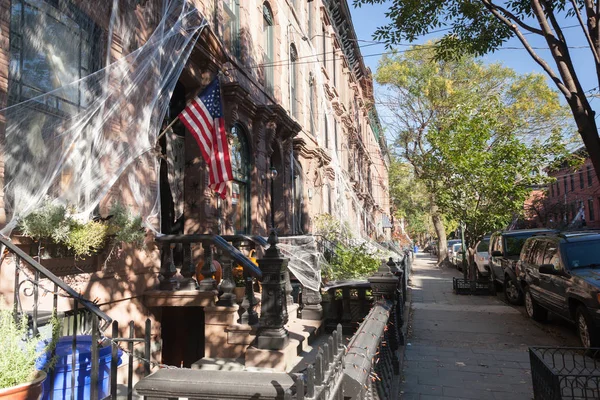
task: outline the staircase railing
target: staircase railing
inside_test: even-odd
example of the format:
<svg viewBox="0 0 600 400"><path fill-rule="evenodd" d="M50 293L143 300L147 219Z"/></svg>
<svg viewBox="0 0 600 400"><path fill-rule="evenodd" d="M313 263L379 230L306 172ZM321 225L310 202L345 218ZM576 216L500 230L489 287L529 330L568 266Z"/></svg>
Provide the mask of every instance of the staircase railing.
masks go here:
<svg viewBox="0 0 600 400"><path fill-rule="evenodd" d="M150 334L151 330L150 319L146 321L144 338L134 338L134 324L132 320L129 325L129 337L118 338L118 324L95 304L76 291L61 279L9 240L0 236L0 254L4 255L0 262L6 261L5 249L14 257L15 274L14 279L13 312L16 318L29 318L31 327L31 334L35 337L40 335L40 325L50 322L52 317L61 318L62 324L57 346L61 346L60 355L56 348L46 357L47 361L52 360L57 354L60 365L50 370L43 387L44 398L58 398L69 399L88 398L93 400L106 398L117 399L117 370L122 352L129 354L128 376L125 396L131 400L133 395L133 347L135 343L144 343L144 351L142 359L144 363L143 374L150 374ZM40 311L40 290L45 294L52 294L52 312ZM23 309L21 293L27 291L34 297L31 311ZM73 303L68 310L58 312L58 296L72 299ZM112 323L112 336L109 340L103 333ZM100 351L111 349L108 363L106 355L100 358ZM121 343L127 343L127 349L121 349ZM44 278L50 283L51 288L45 286ZM79 367L80 361L88 365ZM28 283L32 288L22 286ZM89 386L85 385L89 378ZM38 368L44 369L45 365Z"/></svg>
<svg viewBox="0 0 600 400"><path fill-rule="evenodd" d="M9 240L0 236L0 244L11 253L15 256L15 276L14 309L15 313L19 312L18 307L20 303L19 290L22 282L29 282L34 286L33 291L34 300L33 311L33 334L38 335L37 325L38 315L38 300L40 284L42 276L50 281L54 285L53 296L53 312L57 311L58 293L58 289L64 291L68 297L72 298L75 303L74 310L78 310L80 305L98 318L103 321L99 328L103 331L112 323L112 319L107 314L103 312L92 302L88 300L78 293L61 279L54 274ZM20 281L20 274L23 269L21 263L24 262L33 269L34 277L30 279L27 275L25 281Z"/></svg>
<svg viewBox="0 0 600 400"><path fill-rule="evenodd" d="M245 247L249 250L267 245L267 241L262 236L236 235L188 234L184 235L166 235L160 236L155 239L161 248L160 290L196 290L210 292L216 290L217 282L213 279L217 271L212 260L217 260L222 269L222 281L220 287L221 292L217 305L222 306L231 306L237 303L237 299L234 293L235 284L233 276L233 268L236 263L244 268L245 295L240 304L240 317L238 322L253 325L258 322L257 307L258 303L254 295L254 288L255 280L262 281L263 274L260 268L239 249ZM203 279L198 283L194 278L197 274L192 249L192 245L198 245L202 247L202 267L200 273ZM175 251L178 247L182 254L180 273L183 277L183 280L176 278Z"/></svg>

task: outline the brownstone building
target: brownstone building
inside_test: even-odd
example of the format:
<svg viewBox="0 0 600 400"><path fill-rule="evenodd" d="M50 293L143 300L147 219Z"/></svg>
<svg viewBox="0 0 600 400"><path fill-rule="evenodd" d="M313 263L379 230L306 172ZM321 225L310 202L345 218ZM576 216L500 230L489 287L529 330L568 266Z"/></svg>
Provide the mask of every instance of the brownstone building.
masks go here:
<svg viewBox="0 0 600 400"><path fill-rule="evenodd" d="M217 76L221 83L224 117L232 158L234 180L228 184L228 195L223 201L209 189L206 165L192 136L180 122L158 141L158 149L145 137L147 149L137 157L130 156L131 143L153 119L152 111L146 119L129 118L140 113L133 105L106 97L105 108L118 111L102 121L101 131L120 145L113 148L131 158L131 167L122 171L109 152L99 155L97 164L86 165L87 173L99 175L95 168L106 168L107 179L92 196L75 193L72 188L86 189L85 176L75 161L53 167L47 193L93 206L95 214L105 215L109 202L117 200L140 212L160 208L160 223L155 220L154 228L161 233L204 234L229 234L242 233L266 236L272 226L282 235L300 235L313 233L312 219L325 212L348 224L356 236L374 240L390 239L391 231L384 228L390 208L388 185L388 151L374 104L372 72L364 65L346 0L190 0L207 24L190 43L189 54L170 88L166 116L148 131L151 140L183 110L184 106ZM116 82L111 71L122 65L138 68L146 66L135 55L144 53L155 29L169 19L160 20L162 1L11 0L0 0L0 110L0 198L0 228L15 222L17 195L5 195L5 189L15 175L28 160L39 160L38 175L45 177L43 154L23 161L14 155L23 154L7 133L9 110L25 110L20 104L34 104L35 118L22 118L17 122L32 132L23 141L44 141L51 129L39 122L66 115L64 111L72 107L71 118L94 102L94 91L63 89L104 71L107 78L93 83L112 87L108 94L125 92L135 102L150 94L152 84L166 77L143 75L148 79ZM93 264L62 269L60 274L88 298L94 298L109 315L121 320L134 319L139 326L147 316L155 321L154 336L161 337L162 311L150 310L141 295L158 285L159 255L150 237L148 250L128 250L102 267ZM0 270L0 292L8 300L13 298L14 278L6 268ZM169 47L148 55L150 65L158 69L169 60ZM169 149L177 139L184 152L184 162L179 161L179 173L174 173L174 162ZM72 151L78 141L57 147L55 152ZM37 195L45 183L30 188ZM158 103L164 94L160 91L154 94Z"/></svg>

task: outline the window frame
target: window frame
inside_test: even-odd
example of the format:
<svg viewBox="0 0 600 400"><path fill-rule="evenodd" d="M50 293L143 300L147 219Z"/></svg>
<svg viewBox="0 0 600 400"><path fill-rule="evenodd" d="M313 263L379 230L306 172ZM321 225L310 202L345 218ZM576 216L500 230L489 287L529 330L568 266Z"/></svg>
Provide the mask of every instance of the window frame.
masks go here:
<svg viewBox="0 0 600 400"><path fill-rule="evenodd" d="M13 7L21 6L19 28L23 29L24 21L25 5L44 13L45 18L52 18L63 25L67 25L63 22L65 18L78 27L79 42L77 62L78 77L72 83L101 69L104 65L104 49L105 31L87 15L77 7L73 0L63 0L56 2L58 6L47 0L42 1L49 10L41 9L27 0L11 0L8 12L10 29L9 33L8 64L8 74L7 105L13 105L49 93L45 89L29 85L23 81L24 59L23 54L26 50L23 43L24 33L15 31L13 24ZM35 109L42 113L61 116L65 115L64 107L75 107L80 108L84 106L81 85L77 93L77 102L53 95L47 97L54 99L53 105L47 102L35 102ZM84 42L83 37L84 31L88 38L88 66L82 66L82 46ZM15 56L13 52L19 52L17 78L12 71L11 64ZM29 97L23 97L23 86L29 87L32 91L37 93ZM18 85L18 92L16 96L11 93L15 85ZM61 20L51 14L56 13ZM60 104L65 104L61 108ZM54 87L51 91L58 88Z"/></svg>
<svg viewBox="0 0 600 400"><path fill-rule="evenodd" d="M237 58L239 58L241 54L240 37L240 15L239 0L223 0L223 9L226 14L230 17L230 23L231 41L229 49L233 55Z"/></svg>
<svg viewBox="0 0 600 400"><path fill-rule="evenodd" d="M275 23L272 9L268 2L263 2L263 32L264 69L265 73L264 78L266 92L272 96L274 93L274 37L274 27Z"/></svg>
<svg viewBox="0 0 600 400"><path fill-rule="evenodd" d="M247 234L251 233L251 181L251 162L249 144L247 131L245 127L242 123L236 121L231 127L230 134L233 138L235 135L243 150L241 153L241 165L242 171L238 173L233 164L232 167L232 185L237 184L243 186L245 190L244 194L242 216L242 229L238 230L234 223L234 228L235 234ZM230 147L232 154L235 148L232 144ZM233 186L232 188L232 199L233 197Z"/></svg>
<svg viewBox="0 0 600 400"><path fill-rule="evenodd" d="M298 73L297 69L298 63L298 54L297 49L294 43L292 43L289 50L290 64L290 103L290 110L293 117L297 120L299 120L297 98L298 93L297 89L298 81Z"/></svg>

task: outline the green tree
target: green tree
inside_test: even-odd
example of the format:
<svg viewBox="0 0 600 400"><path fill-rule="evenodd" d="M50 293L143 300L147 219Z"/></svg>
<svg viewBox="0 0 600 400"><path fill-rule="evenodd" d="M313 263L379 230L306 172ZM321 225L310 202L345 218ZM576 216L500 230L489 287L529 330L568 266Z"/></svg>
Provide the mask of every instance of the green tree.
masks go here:
<svg viewBox="0 0 600 400"><path fill-rule="evenodd" d="M410 164L402 161L396 156L392 156L389 171L390 196L393 200L395 218L404 218L404 220L409 222L406 230L412 238L421 238L434 233L431 221L429 198L422 181L417 179Z"/></svg>
<svg viewBox="0 0 600 400"><path fill-rule="evenodd" d="M392 0L387 16L392 22L376 30L374 37L391 45L407 41L412 42L422 35L444 32L442 38L433 45L437 58L448 60L455 59L466 53L480 56L497 50L511 38L516 37L533 60L542 68L564 97L570 109L580 135L592 161L596 174L600 179L600 140L593 110L588 99L589 92L584 91L578 74L575 68L564 30L568 28L577 28L579 36L587 42L591 59L595 68L598 82L600 88L600 1L586 0L514 0L499 2L488 0ZM389 0L354 0L355 6L384 3ZM542 48L531 46L531 40L541 39L545 44ZM562 27L559 21L565 21ZM573 34L568 34L572 41Z"/></svg>
<svg viewBox="0 0 600 400"><path fill-rule="evenodd" d="M472 246L483 233L505 226L514 214L522 209L524 198L531 184L543 181L542 168L565 151L562 138L566 112L560 105L558 94L547 86L542 76L534 74L520 75L501 65L484 65L473 57L464 57L449 61L436 59L433 46L427 45L418 50L382 57L376 76L377 82L385 87L383 98L394 118L390 122L389 131L394 136L391 151L412 166L415 176L423 185L429 201L430 212L438 239L440 263L446 256L446 243L444 219L468 223L467 244Z"/></svg>

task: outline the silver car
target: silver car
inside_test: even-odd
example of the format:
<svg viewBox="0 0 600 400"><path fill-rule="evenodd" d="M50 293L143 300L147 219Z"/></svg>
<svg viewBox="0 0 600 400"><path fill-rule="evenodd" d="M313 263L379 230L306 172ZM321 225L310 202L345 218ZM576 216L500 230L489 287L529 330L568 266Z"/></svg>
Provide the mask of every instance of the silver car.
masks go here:
<svg viewBox="0 0 600 400"><path fill-rule="evenodd" d="M477 273L481 276L489 276L489 254L488 250L490 237L485 237L480 241L478 242L475 248L476 252L474 257L475 263L477 267Z"/></svg>

